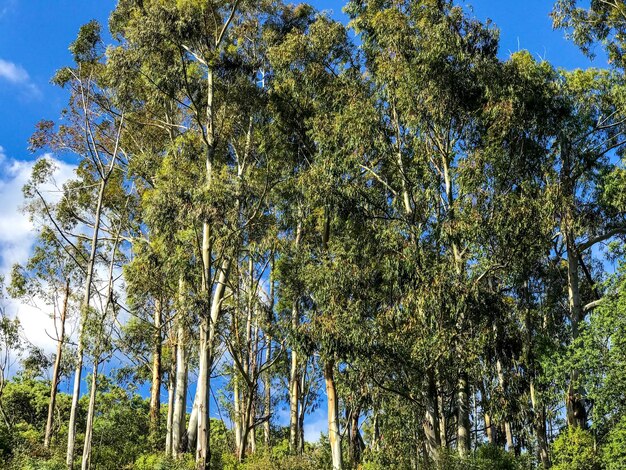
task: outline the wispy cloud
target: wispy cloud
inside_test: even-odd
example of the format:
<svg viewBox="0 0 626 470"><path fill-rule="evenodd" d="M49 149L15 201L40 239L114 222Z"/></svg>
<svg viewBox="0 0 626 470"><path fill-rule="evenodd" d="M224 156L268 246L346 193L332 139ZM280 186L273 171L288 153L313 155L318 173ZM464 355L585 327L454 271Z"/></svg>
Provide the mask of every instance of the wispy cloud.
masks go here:
<svg viewBox="0 0 626 470"><path fill-rule="evenodd" d="M10 82L16 84L22 84L30 82L30 77L26 70L20 66L15 64L11 62L0 59L0 77L1 77Z"/></svg>
<svg viewBox="0 0 626 470"><path fill-rule="evenodd" d="M12 62L4 60L0 58L0 80L1 80L19 88L31 98L39 98L41 93L37 85L32 80L27 71L21 66Z"/></svg>

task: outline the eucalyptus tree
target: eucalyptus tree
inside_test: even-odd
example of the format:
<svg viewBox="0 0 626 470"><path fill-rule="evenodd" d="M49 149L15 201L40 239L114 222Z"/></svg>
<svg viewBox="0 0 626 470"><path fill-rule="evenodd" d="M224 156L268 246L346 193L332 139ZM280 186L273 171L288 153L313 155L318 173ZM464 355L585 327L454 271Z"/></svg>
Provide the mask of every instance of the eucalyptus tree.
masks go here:
<svg viewBox="0 0 626 470"><path fill-rule="evenodd" d="M356 105L350 102L350 87L357 72L352 66L352 49L344 27L324 16L319 16L312 22L307 17L311 13L304 11L304 24L288 33L283 42L269 49L270 61L274 67L275 79L274 86L284 100L291 98L291 105L300 121L295 139L296 160L291 211L287 213L292 240L290 254L279 260L278 270L281 282L281 293L292 302L292 330L297 334L302 331L299 320L307 310L312 321L320 312L327 318L334 318L330 305L315 298L313 286L307 276L309 269L322 269L328 252L335 189L333 183L340 181L340 165L338 161L343 154L332 154L338 144L339 118L341 107L349 105L352 112ZM341 439L337 390L334 376L338 358L331 339L321 332L312 335L312 343L322 357L328 404L329 440L331 445L333 468L342 468ZM297 447L298 432L299 378L297 351L297 343L292 348L292 368L290 376L290 447L293 452ZM285 113L283 119L294 119Z"/></svg>
<svg viewBox="0 0 626 470"><path fill-rule="evenodd" d="M413 332L401 342L423 346L408 352L416 361L407 372L412 377L410 395L415 397L424 411L423 431L430 457L436 460L441 444L442 417L437 416L437 381L453 380L456 384L457 447L462 457L469 453L469 358L479 339L473 335L474 325L481 321L481 304L474 300L482 287L478 280L486 275L476 268L478 230L485 222L479 220L464 174L477 150L478 119L485 102L486 87L497 70L497 34L494 29L466 16L463 10L449 2L369 2L355 1L348 4L353 27L362 35L365 60L376 94L381 139L380 152L364 166L388 189L392 203L388 209L390 224L398 225L405 240L406 263L397 265L406 273L399 288L402 293L396 305ZM438 365L453 363L457 370L447 379L437 376ZM418 384L424 376L426 384ZM392 335L397 326L390 326Z"/></svg>
<svg viewBox="0 0 626 470"><path fill-rule="evenodd" d="M87 324L90 319L91 304L95 282L95 267L98 261L98 251L102 241L102 232L111 232L113 228L105 214L105 207L120 207L120 193L114 188L119 188L124 177L119 165L121 159L119 143L123 125L123 116L111 112L107 103L110 98L103 80L103 53L99 25L92 21L81 28L77 38L70 47L75 63L73 68L67 67L58 71L53 80L58 85L70 89L69 105L64 112L64 123L57 127L50 121L41 122L31 140L31 147L35 149L48 147L56 152L70 152L78 158L77 179L64 184L62 197L53 216L56 220L55 227L67 243L73 240L88 243L82 301L81 306L73 396L68 435L67 462L68 469L73 467L76 432L76 413L80 392ZM36 186L42 181L36 181L29 190L36 197Z"/></svg>
<svg viewBox="0 0 626 470"><path fill-rule="evenodd" d="M560 190L555 201L555 213L558 229L559 251L567 262L567 294L572 341L576 341L587 314L602 301L602 295L596 284L600 279L594 277L591 267L599 244L626 233L625 213L603 196L605 189L612 187L621 170L615 158L615 152L621 153L624 143L623 77L614 73L592 69L564 74L560 90L565 110L555 142L557 157L554 179ZM567 410L567 420L570 425L587 427L588 412L583 389L577 384L580 371L572 370L566 398Z"/></svg>
<svg viewBox="0 0 626 470"><path fill-rule="evenodd" d="M83 280L85 252L81 252L82 244L68 244L53 227L48 216L48 211L54 212L54 206L52 201L44 206L41 205L42 200L37 198L26 204L31 218L36 224L40 233L32 254L25 266L15 265L12 270L10 290L13 297L37 305L42 301L51 311L50 315L54 323L56 347L50 387L50 398L44 436L44 447L49 449L53 429L56 399L61 373L61 365L69 334L68 321L75 307L75 297L73 293L78 290ZM44 177L48 169L52 169L49 160L40 160L36 165L35 178ZM26 189L27 194L33 187L29 185Z"/></svg>

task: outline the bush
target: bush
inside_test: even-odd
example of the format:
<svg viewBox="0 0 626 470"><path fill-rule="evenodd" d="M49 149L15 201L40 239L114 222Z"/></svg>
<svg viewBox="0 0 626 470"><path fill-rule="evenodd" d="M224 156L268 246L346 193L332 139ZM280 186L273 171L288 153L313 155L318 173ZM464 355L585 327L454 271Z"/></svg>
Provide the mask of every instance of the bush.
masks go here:
<svg viewBox="0 0 626 470"><path fill-rule="evenodd" d="M626 416L623 416L619 422L612 428L607 437L605 443L602 447L602 460L605 466L606 470L621 470L626 468Z"/></svg>
<svg viewBox="0 0 626 470"><path fill-rule="evenodd" d="M602 467L600 459L594 447L593 436L589 431L579 428L568 426L567 429L561 432L553 444L553 470L600 470Z"/></svg>
<svg viewBox="0 0 626 470"><path fill-rule="evenodd" d="M139 457L133 465L133 470L190 470L194 469L194 464L193 457L189 454L185 454L181 460L175 460L168 458L161 454L147 454Z"/></svg>

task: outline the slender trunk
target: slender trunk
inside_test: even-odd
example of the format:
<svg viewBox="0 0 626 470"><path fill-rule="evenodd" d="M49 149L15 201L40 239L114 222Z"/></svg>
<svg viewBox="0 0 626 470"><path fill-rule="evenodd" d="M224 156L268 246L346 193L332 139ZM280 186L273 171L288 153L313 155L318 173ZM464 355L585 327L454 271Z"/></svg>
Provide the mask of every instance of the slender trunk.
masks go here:
<svg viewBox="0 0 626 470"><path fill-rule="evenodd" d="M198 387L196 387L196 393L194 397L194 401L192 405L192 411L191 411L186 433L183 442L184 451L189 450L196 449L198 426Z"/></svg>
<svg viewBox="0 0 626 470"><path fill-rule="evenodd" d="M298 414L298 442L297 451L301 456L304 452L304 447L305 443L304 436L304 422L306 407L306 400L307 398L305 392L306 368L309 360L305 360L303 373L300 374L300 384L299 388L300 394L300 398Z"/></svg>
<svg viewBox="0 0 626 470"><path fill-rule="evenodd" d="M175 395L172 430L172 456L177 457L185 451L185 426L187 395L188 369L188 365L185 322L181 316L182 312L178 312L177 331Z"/></svg>
<svg viewBox="0 0 626 470"><path fill-rule="evenodd" d="M446 414L444 397L442 385L440 378L439 370L437 368L436 373L437 403L437 411L439 422L440 444L443 449L447 448L447 429Z"/></svg>
<svg viewBox="0 0 626 470"><path fill-rule="evenodd" d="M359 466L361 462L362 453L364 445L359 428L360 407L355 407L352 411L349 422L350 438L349 444L350 460L355 467Z"/></svg>
<svg viewBox="0 0 626 470"><path fill-rule="evenodd" d="M508 404L506 400L507 389L506 388L506 379L500 358L497 358L496 365L499 385L504 401L501 405L505 412L505 418L503 424L505 434L507 450L510 452L514 452L514 442L511 425L508 415Z"/></svg>
<svg viewBox="0 0 626 470"><path fill-rule="evenodd" d="M230 262L228 258L224 258L219 272L219 276L211 304L210 317L203 319L200 330L200 359L197 391L197 425L196 448L196 470L208 470L210 463L210 451L209 447L210 437L210 420L209 413L210 391L210 373L212 366L214 341L216 332L216 327L221 309L221 305L230 269Z"/></svg>
<svg viewBox="0 0 626 470"><path fill-rule="evenodd" d="M334 360L328 360L324 366L324 376L327 396L328 416L328 432L332 458L332 466L333 470L342 470L343 466L341 448L341 436L339 426L339 406L334 377Z"/></svg>
<svg viewBox="0 0 626 470"><path fill-rule="evenodd" d="M66 457L66 465L69 470L73 470L76 434L76 417L77 413L83 362L85 325L89 314L90 303L94 269L97 251L97 246L101 221L101 217L104 195L109 178L114 169L122 130L124 117L122 115L118 129L114 150L108 167L100 183L94 220L94 226L91 241L90 255L88 259L84 289L84 295L81 310L78 338L76 367L75 369L72 401L68 426L68 437ZM94 154L98 154L97 150L94 142Z"/></svg>
<svg viewBox="0 0 626 470"><path fill-rule="evenodd" d="M426 409L423 424L423 428L426 439L425 441L427 453L430 459L435 462L438 460L441 446L441 439L439 427L437 396L437 389L434 375L431 371L427 376L427 387L425 399Z"/></svg>
<svg viewBox="0 0 626 470"><path fill-rule="evenodd" d="M161 302L158 300L155 301L154 322L153 349L152 354L152 377L150 397L149 420L150 418L150 439L153 450L156 450L157 443L159 438L160 424L160 399L162 359L162 338L161 325L162 321Z"/></svg>
<svg viewBox="0 0 626 470"><path fill-rule="evenodd" d="M256 454L256 426L255 426L257 411L258 383L257 379L258 375L257 369L258 365L257 357L258 353L259 331L258 322L254 329L254 337L252 345L252 356L250 369L252 372L253 385L250 394L252 403L248 426L250 427L249 446L251 455Z"/></svg>
<svg viewBox="0 0 626 470"><path fill-rule="evenodd" d="M402 137L401 126L395 105L396 104L392 104L392 113L396 135L396 145L398 169L399 169L402 188L402 198L405 214L410 217L413 212L410 199L407 176L405 171L402 152Z"/></svg>
<svg viewBox="0 0 626 470"><path fill-rule="evenodd" d="M168 408L166 424L166 437L165 452L168 457L173 455L172 447L174 407L175 397L175 380L173 371L168 372ZM177 346L173 347L174 356L177 357Z"/></svg>
<svg viewBox="0 0 626 470"><path fill-rule="evenodd" d="M469 387L467 373L463 372L460 373L457 385L457 446L459 454L463 459L469 455L470 438L469 401Z"/></svg>
<svg viewBox="0 0 626 470"><path fill-rule="evenodd" d="M295 343L291 351L291 364L289 386L290 412L290 429L289 448L291 453L295 453L297 449L298 433L298 416L299 394L298 359ZM291 325L292 331L295 333L299 327L300 319L298 303L300 299L296 298L292 306ZM295 247L297 251L300 243L302 232L302 224L298 222L296 230Z"/></svg>
<svg viewBox="0 0 626 470"><path fill-rule="evenodd" d="M237 456L241 456L242 436L242 417L240 400L239 379L239 373L235 364L233 364L233 388L234 410L233 424L234 430L236 447L235 452Z"/></svg>
<svg viewBox="0 0 626 470"><path fill-rule="evenodd" d="M209 401L210 375L208 331L208 319L205 319L200 328L200 358L197 387L198 391L197 416L196 464L196 470L208 470L210 459L208 447L209 443L210 424L209 419Z"/></svg>
<svg viewBox="0 0 626 470"><path fill-rule="evenodd" d="M545 409L538 399L533 381L531 379L530 386L530 392L532 407L533 406L535 430L537 438L537 449L541 463L544 469L549 469L551 466L551 462L549 454L549 446L547 437L546 422Z"/></svg>
<svg viewBox="0 0 626 470"><path fill-rule="evenodd" d="M264 422L264 444L266 452L270 449L271 441L271 376L270 369L268 368L264 376L264 414L267 418ZM270 328L274 320L274 282L273 278L274 274L274 254L272 254L270 270L269 302L267 320L267 327ZM266 342L265 365L270 364L272 359L272 338L270 335L266 335Z"/></svg>
<svg viewBox="0 0 626 470"><path fill-rule="evenodd" d="M264 379L264 415L267 417L263 424L264 428L264 446L266 451L270 449L271 439L271 424L270 420L271 414L271 378L270 371L267 369ZM268 335L267 339L268 343L266 349L265 363L268 364L271 362L272 348L272 339Z"/></svg>
<svg viewBox="0 0 626 470"><path fill-rule="evenodd" d="M568 273L568 293L571 327L572 325L572 338L574 342L579 336L579 325L584 317L580 293L578 268L579 266L579 255L576 249L573 232L568 226L565 231ZM587 414L584 397L585 393L578 383L580 374L579 370L575 369L571 371L570 383L568 387L566 399L566 413L568 425L576 427L586 428L587 422Z"/></svg>
<svg viewBox="0 0 626 470"><path fill-rule="evenodd" d="M91 452L93 433L93 424L95 413L95 409L97 385L98 366L97 361L95 361L93 371L90 394L85 435L81 470L90 470L91 464L90 460L91 458Z"/></svg>
<svg viewBox="0 0 626 470"><path fill-rule="evenodd" d="M378 411L374 411L373 424L373 436L372 449L377 452L380 451L380 442L381 438L380 425L380 417Z"/></svg>
<svg viewBox="0 0 626 470"><path fill-rule="evenodd" d="M289 448L291 453L295 453L297 449L298 437L298 417L299 395L298 359L295 347L293 347L291 353L290 385L289 386L290 410L290 429ZM299 316L297 302L294 302L292 309L292 328L295 332L298 327L299 321Z"/></svg>
<svg viewBox="0 0 626 470"><path fill-rule="evenodd" d="M66 282L63 305L60 320L60 328L59 337L57 341L57 348L53 371L50 395L50 400L48 410L44 440L44 448L49 449L52 433L54 412L55 408L58 384L60 368L65 332L65 325L67 313L68 302L70 291L69 277Z"/></svg>
<svg viewBox="0 0 626 470"><path fill-rule="evenodd" d="M84 351L85 333L84 329L89 313L91 294L95 261L96 257L101 217L103 198L107 180L103 179L100 185L95 217L94 227L91 242L91 249L87 269L84 291L84 295L81 307L81 315L78 336L78 342L76 354L76 365L74 375L73 393L68 426L68 437L66 459L67 469L72 470L73 468L76 434L76 421L81 384Z"/></svg>

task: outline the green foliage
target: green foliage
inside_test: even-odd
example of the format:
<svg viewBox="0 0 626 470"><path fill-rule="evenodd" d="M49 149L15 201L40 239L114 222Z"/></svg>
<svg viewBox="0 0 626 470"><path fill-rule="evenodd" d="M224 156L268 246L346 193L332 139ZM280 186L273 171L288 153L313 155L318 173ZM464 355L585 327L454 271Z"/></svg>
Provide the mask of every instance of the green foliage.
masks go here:
<svg viewBox="0 0 626 470"><path fill-rule="evenodd" d="M606 470L617 470L626 468L626 416L622 416L622 418L613 426L608 434L603 440L601 451L602 461Z"/></svg>
<svg viewBox="0 0 626 470"><path fill-rule="evenodd" d="M553 452L553 468L556 470L598 470L602 469L600 456L597 451L593 436L590 431L575 427L567 427L555 440L552 446Z"/></svg>
<svg viewBox="0 0 626 470"><path fill-rule="evenodd" d="M183 459L178 460L174 460L166 457L161 454L147 454L139 457L135 462L131 470L192 470L194 467L194 462L192 456L188 454L185 454Z"/></svg>

